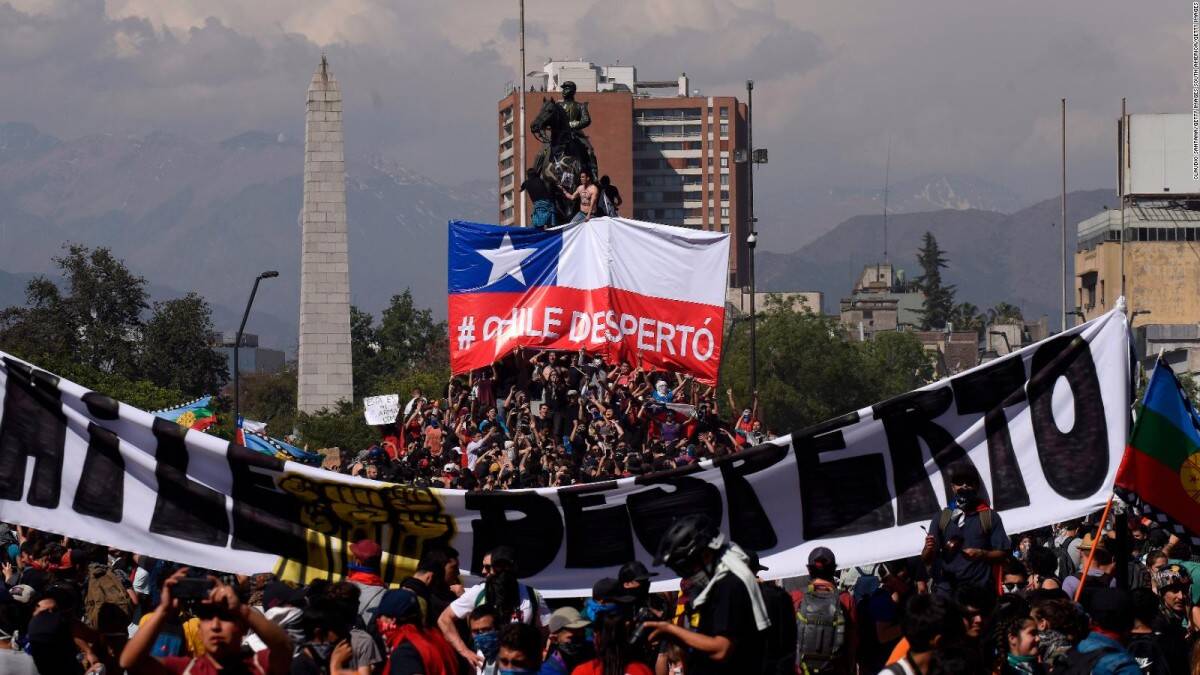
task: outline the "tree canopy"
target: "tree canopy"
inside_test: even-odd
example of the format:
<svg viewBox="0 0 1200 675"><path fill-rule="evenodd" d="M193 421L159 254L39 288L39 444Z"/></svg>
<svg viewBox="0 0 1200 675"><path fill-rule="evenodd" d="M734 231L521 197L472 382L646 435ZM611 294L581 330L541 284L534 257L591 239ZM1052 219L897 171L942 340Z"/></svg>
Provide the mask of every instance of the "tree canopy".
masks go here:
<svg viewBox="0 0 1200 675"><path fill-rule="evenodd" d="M917 261L923 272L916 280L916 284L925 296L923 306L919 313L922 320L922 329L927 330L943 329L954 313L955 306L954 299L956 286L943 283L941 271L949 266L944 252L940 248L933 234L927 231L924 235L922 247L918 252Z"/></svg>

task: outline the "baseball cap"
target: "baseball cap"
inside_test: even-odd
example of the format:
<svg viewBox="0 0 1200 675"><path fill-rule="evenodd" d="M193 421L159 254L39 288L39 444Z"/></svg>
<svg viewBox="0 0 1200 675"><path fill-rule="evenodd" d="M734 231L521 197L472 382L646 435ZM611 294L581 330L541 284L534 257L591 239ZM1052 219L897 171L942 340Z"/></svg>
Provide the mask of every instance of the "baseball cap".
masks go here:
<svg viewBox="0 0 1200 675"><path fill-rule="evenodd" d="M1187 586L1190 582L1186 571L1179 564L1171 564L1160 569L1154 573L1155 584L1160 592L1171 587Z"/></svg>
<svg viewBox="0 0 1200 675"><path fill-rule="evenodd" d="M746 551L747 559L747 565L751 571L756 573L760 571L764 571L769 570L769 568L761 564L759 556L756 551Z"/></svg>
<svg viewBox="0 0 1200 675"><path fill-rule="evenodd" d="M836 559L833 552L828 547L817 547L810 552L808 560L808 567L823 571L832 571L836 566Z"/></svg>
<svg viewBox="0 0 1200 675"><path fill-rule="evenodd" d="M493 565L498 565L502 564L515 565L516 559L516 551L510 546L504 545L500 545L490 551L491 561Z"/></svg>
<svg viewBox="0 0 1200 675"><path fill-rule="evenodd" d="M263 609L269 609L279 606L297 606L301 605L305 597L303 589L299 588L294 588L282 582L276 581L266 584L263 588Z"/></svg>
<svg viewBox="0 0 1200 675"><path fill-rule="evenodd" d="M356 542L350 546L350 551L353 556L359 560L364 561L369 561L377 559L381 557L382 551L381 546L375 541L368 539L363 539Z"/></svg>
<svg viewBox="0 0 1200 675"><path fill-rule="evenodd" d="M384 592L378 605L374 610L375 616L384 616L398 619L419 613L420 607L416 594L408 589L395 589Z"/></svg>
<svg viewBox="0 0 1200 675"><path fill-rule="evenodd" d="M592 593L593 599L602 602L609 602L623 604L633 603L637 599L631 595L629 589L624 588L621 582L613 578L602 578L594 584Z"/></svg>
<svg viewBox="0 0 1200 675"><path fill-rule="evenodd" d="M658 575L649 571L646 566L639 561L634 560L626 563L620 569L618 575L618 581L622 584L634 581L645 582Z"/></svg>
<svg viewBox="0 0 1200 675"><path fill-rule="evenodd" d="M8 593L12 600L25 604L31 602L35 595L35 591L31 586L24 584L18 584L9 589Z"/></svg>
<svg viewBox="0 0 1200 675"><path fill-rule="evenodd" d="M1128 592L1120 589L1106 588L1102 587L1095 590L1091 595L1086 610L1095 624L1110 631L1123 632L1130 629L1133 623L1131 598Z"/></svg>
<svg viewBox="0 0 1200 675"><path fill-rule="evenodd" d="M555 633L564 629L577 629L586 627L591 625L591 621L583 618L577 609L568 606L560 608L554 611L550 617L548 623L549 633Z"/></svg>

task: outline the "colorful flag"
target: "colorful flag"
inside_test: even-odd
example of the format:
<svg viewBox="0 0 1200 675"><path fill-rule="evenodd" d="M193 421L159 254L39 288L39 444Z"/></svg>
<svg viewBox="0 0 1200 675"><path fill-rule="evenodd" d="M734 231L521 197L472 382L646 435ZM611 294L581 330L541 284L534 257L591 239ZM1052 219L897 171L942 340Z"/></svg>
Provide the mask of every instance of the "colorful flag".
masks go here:
<svg viewBox="0 0 1200 675"><path fill-rule="evenodd" d="M487 366L518 347L524 346L588 352L602 356L608 364L623 363L690 373L703 382L714 383L720 362L730 238L728 234L615 218L598 218L573 226L547 230L486 225L457 221L450 222L448 268L451 368L455 374Z"/></svg>
<svg viewBox="0 0 1200 675"><path fill-rule="evenodd" d="M205 396L189 403L172 408L155 411L152 413L159 417L176 423L183 427L200 431L204 431L217 422L216 415L211 406L212 396Z"/></svg>
<svg viewBox="0 0 1200 675"><path fill-rule="evenodd" d="M1187 398L1170 366L1161 360L1156 365L1148 385L1116 477L1115 488L1122 497L1139 506L1142 511L1179 535L1200 533L1200 418Z"/></svg>

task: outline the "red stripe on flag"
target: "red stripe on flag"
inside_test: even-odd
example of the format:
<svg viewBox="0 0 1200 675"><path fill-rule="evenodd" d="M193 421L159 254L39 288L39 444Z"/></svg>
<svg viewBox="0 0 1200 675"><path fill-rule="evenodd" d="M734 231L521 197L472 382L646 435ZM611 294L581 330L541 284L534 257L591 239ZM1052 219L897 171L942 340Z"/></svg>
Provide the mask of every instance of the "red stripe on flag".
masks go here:
<svg viewBox="0 0 1200 675"><path fill-rule="evenodd" d="M560 287L534 287L523 293L491 293L451 294L449 298L450 366L455 374L487 366L520 346L578 351L582 347L589 353L599 355L609 364L623 362L690 373L703 383L715 382L720 361L724 319L724 307L652 297L616 288L585 290Z"/></svg>
<svg viewBox="0 0 1200 675"><path fill-rule="evenodd" d="M1165 513L1192 532L1200 532L1200 503L1191 497L1184 488L1179 473L1150 456L1134 448L1128 448L1124 456L1115 481L1116 487L1123 488L1135 493L1145 502Z"/></svg>

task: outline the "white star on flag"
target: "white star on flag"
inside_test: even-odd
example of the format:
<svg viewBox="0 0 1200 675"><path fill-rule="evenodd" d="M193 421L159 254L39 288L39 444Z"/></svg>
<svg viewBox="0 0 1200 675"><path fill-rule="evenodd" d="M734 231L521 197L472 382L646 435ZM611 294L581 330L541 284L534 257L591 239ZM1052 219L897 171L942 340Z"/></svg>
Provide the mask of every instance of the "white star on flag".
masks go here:
<svg viewBox="0 0 1200 675"><path fill-rule="evenodd" d="M522 265L525 260L536 252L535 248L523 249L514 249L509 234L505 234L500 245L497 249L476 249L479 254L489 260L492 266L486 285L491 285L506 276L511 276L523 285L527 285L523 276Z"/></svg>

